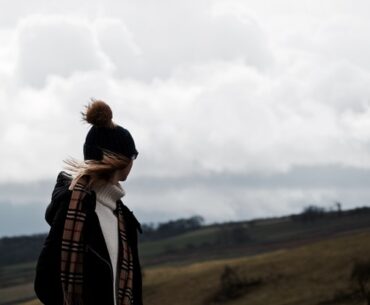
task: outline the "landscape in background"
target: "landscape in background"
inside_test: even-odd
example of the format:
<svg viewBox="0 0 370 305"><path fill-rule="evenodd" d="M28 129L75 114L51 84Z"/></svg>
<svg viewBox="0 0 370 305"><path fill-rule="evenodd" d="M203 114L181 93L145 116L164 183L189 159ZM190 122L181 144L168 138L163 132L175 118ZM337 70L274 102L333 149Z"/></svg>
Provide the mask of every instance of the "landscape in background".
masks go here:
<svg viewBox="0 0 370 305"><path fill-rule="evenodd" d="M340 305L370 304L370 207L360 207L344 211L338 201L332 209L326 209L315 205L306 206L301 213L279 217L205 225L202 217L198 216L170 221L156 225L143 224L143 233L140 237L140 252L143 269L144 287L144 303L150 305L213 305L217 304L234 305ZM0 305L39 305L33 290L33 283L35 264L47 234L6 237L0 239Z"/></svg>
<svg viewBox="0 0 370 305"><path fill-rule="evenodd" d="M128 129L134 138L139 154L129 179L123 183L126 201L143 225L144 234L140 235L140 253L143 269L144 305L370 305L370 0L266 0L90 0L86 1L12 0L0 3L0 305L40 305L35 296L33 286L36 263L48 230L44 215L57 174L63 169L67 158L84 159L83 147L90 125L81 122L81 112L92 98L104 100L112 107L114 122Z"/></svg>

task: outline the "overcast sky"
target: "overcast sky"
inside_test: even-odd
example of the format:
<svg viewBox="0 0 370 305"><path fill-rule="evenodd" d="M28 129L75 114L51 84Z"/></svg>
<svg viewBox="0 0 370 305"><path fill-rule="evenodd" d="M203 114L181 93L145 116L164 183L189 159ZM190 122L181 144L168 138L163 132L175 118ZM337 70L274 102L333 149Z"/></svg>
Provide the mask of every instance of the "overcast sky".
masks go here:
<svg viewBox="0 0 370 305"><path fill-rule="evenodd" d="M155 222L201 214L209 222L267 217L300 212L305 205L314 204L329 207L340 200L345 208L368 205L370 201L370 43L369 1L319 0L302 1L216 0L97 1L2 0L0 13L0 236L44 232L49 229L43 217L56 176L63 167L63 160L71 156L82 160L82 146L89 126L81 122L80 113L91 97L106 101L113 108L114 121L130 130L136 142L139 155L128 181L123 185L127 193L124 202L142 222Z"/></svg>

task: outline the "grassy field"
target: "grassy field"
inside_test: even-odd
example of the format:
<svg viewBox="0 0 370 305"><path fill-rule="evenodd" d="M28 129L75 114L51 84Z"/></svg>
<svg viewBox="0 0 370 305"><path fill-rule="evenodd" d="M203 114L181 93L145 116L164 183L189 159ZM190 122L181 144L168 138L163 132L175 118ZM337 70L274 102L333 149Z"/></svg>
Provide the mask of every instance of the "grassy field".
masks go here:
<svg viewBox="0 0 370 305"><path fill-rule="evenodd" d="M354 289L349 279L352 266L354 259L370 258L370 234L366 232L358 232L336 237L326 241L322 241L294 249L284 249L260 255L235 259L221 260L192 264L187 266L177 267L159 267L147 269L145 273L145 303L153 305L165 304L190 305L210 304L206 301L215 293L220 285L220 276L226 264L237 269L241 277L262 279L262 284L240 298L226 303L232 305L244 305L248 304L259 305L299 305L330 304L365 304L357 299L350 300L345 298Z"/></svg>
<svg viewBox="0 0 370 305"><path fill-rule="evenodd" d="M0 304L16 304L20 302L15 303L16 300L28 300L34 298L33 281L34 276L35 262L30 263L26 263L2 267L0 270Z"/></svg>
<svg viewBox="0 0 370 305"><path fill-rule="evenodd" d="M148 305L204 305L211 304L211 298L220 288L220 277L226 265L230 266L235 269L240 277L247 279L257 278L262 281L260 285L253 288L238 298L224 303L230 305L333 305L361 305L365 304L358 296L350 297L355 287L350 280L350 275L354 260L359 259L370 258L370 232L360 232L344 233L328 239L292 249L283 249L259 255L229 259L215 260L179 266L157 266L144 269L144 303ZM39 305L38 301L29 301L18 304L27 305Z"/></svg>
<svg viewBox="0 0 370 305"><path fill-rule="evenodd" d="M167 251L176 250L182 250L186 248L191 244L195 246L198 246L205 242L213 242L216 240L219 229L215 227L211 227L182 234L174 237L156 241L147 242L143 243L140 247L140 252L142 255L142 259L149 259L156 256L161 254Z"/></svg>

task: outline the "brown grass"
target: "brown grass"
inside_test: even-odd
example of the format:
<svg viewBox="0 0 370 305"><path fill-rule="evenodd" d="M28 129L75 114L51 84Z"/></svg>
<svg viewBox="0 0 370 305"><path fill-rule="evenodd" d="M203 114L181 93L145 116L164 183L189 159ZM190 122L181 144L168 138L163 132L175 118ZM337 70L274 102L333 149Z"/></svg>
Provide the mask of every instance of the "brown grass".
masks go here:
<svg viewBox="0 0 370 305"><path fill-rule="evenodd" d="M291 304L301 305L316 304L322 301L332 299L338 292L349 292L352 288L349 279L353 259L366 257L370 256L370 233L354 233L350 235L345 235L328 240L290 250L281 250L257 256L192 264L188 266L155 268L145 270L144 297L145 304L156 305L174 304L179 305L204 305L204 301L215 292L219 284L219 279L225 265L235 266L241 275L247 278L261 278L265 279L265 284L242 298L226 303L232 305L286 305ZM342 304L357 304L348 302Z"/></svg>
<svg viewBox="0 0 370 305"><path fill-rule="evenodd" d="M176 267L156 267L145 269L144 286L144 305L205 305L205 301L216 292L219 286L219 280L225 264L236 268L241 276L248 278L264 278L264 284L238 299L225 303L229 305L314 305L325 300L333 299L336 294L349 292L353 288L349 280L353 259L358 258L365 258L370 256L370 232L344 234L338 237L293 249L284 249L251 257L232 259L217 260ZM359 300L343 301L336 300L332 305L360 305L365 304ZM21 305L41 305L36 300Z"/></svg>

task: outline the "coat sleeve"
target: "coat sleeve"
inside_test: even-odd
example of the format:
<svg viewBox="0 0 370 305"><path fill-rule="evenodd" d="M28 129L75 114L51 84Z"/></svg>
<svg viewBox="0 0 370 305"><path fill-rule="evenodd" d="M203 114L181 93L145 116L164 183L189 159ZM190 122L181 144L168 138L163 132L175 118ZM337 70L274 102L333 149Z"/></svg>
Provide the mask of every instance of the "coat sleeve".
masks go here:
<svg viewBox="0 0 370 305"><path fill-rule="evenodd" d="M68 200L63 200L58 203L58 208L52 220L49 232L45 240L37 262L34 283L34 290L37 296L42 303L48 305L59 305L63 304L63 299L62 288L60 278L61 241L63 232L64 224L69 202Z"/></svg>

